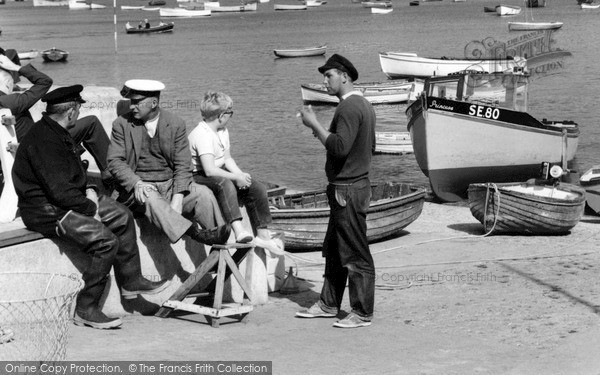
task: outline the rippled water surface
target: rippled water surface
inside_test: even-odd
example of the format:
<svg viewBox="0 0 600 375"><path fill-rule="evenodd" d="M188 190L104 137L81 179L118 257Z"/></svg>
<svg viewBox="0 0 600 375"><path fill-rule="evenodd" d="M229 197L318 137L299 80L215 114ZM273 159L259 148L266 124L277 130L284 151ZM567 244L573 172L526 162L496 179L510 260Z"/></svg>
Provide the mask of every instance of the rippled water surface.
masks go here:
<svg viewBox="0 0 600 375"><path fill-rule="evenodd" d="M495 5L491 0L456 3L448 1L422 3L420 7L408 7L408 1L394 1L394 11L386 15L372 15L369 10L347 0L329 0L326 5L306 11L273 11L273 2L260 4L257 12L214 14L207 18L175 19L175 31L171 34L147 35L125 35L125 23L148 18L153 24L159 21L158 12L117 10L117 42L115 46L112 1L94 0L109 7L101 10L70 10L66 7L33 7L31 1L19 2L8 0L7 5L0 5L0 47L23 50L33 48L43 50L53 46L70 51L69 62L46 64L39 58L32 63L62 85L79 83L119 87L126 79L143 78L162 80L167 87L162 96L163 105L181 115L191 129L200 120L198 104L203 92L210 89L227 92L233 99L235 115L230 123L233 156L240 165L258 178L282 184L296 190L317 188L325 185L323 147L294 116L301 106L300 83L322 81L317 69L334 52L349 58L357 67L361 81L381 81L387 79L380 69L378 51L411 51L423 56L438 57L442 56L463 57L466 44L490 37L497 41L506 42L522 34L507 31L508 20L523 20L522 15L506 18L483 12L483 7ZM600 58L595 35L600 27L600 10L580 10L575 0L548 0L548 7L535 9L533 14L535 21L563 21L565 26L553 35L551 48L559 48L573 53L546 72L533 77L529 92L530 113L538 118L574 120L580 124L581 135L576 167L583 171L599 161L600 115L596 102L600 93L600 76L595 64ZM413 155L375 155L372 180L391 179L426 185L428 181L417 166ZM377 106L378 131L406 131L405 105ZM311 46L328 44L327 57L276 59L272 49ZM321 106L315 108L322 123L329 123L335 107ZM143 5L146 1L126 0L116 5ZM167 6L177 6L176 0L167 0Z"/></svg>

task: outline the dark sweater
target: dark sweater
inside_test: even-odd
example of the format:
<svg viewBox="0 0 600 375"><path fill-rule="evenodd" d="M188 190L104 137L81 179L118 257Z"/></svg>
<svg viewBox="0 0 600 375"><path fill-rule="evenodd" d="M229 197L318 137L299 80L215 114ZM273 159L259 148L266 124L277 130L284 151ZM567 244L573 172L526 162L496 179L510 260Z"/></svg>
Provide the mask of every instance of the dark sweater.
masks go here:
<svg viewBox="0 0 600 375"><path fill-rule="evenodd" d="M371 104L363 97L359 95L352 95L341 101L336 109L329 130L332 134L326 140L327 157L325 169L329 183L336 183L345 184L352 183L363 178L368 177L371 166L371 158L375 148L375 134L376 116Z"/></svg>

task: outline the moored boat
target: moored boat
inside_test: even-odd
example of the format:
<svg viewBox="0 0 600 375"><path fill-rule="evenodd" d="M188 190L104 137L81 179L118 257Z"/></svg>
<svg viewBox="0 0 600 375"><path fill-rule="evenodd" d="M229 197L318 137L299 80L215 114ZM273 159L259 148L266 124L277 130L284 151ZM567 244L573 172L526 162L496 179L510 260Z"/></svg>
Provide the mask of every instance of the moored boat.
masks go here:
<svg viewBox="0 0 600 375"><path fill-rule="evenodd" d="M392 12L393 10L393 8L392 7L386 8L370 7L372 15L373 14L387 14Z"/></svg>
<svg viewBox="0 0 600 375"><path fill-rule="evenodd" d="M329 219L329 211L325 190L286 195L283 198L283 205L273 205L271 209L272 223L268 226L272 231L284 233L286 250L314 250L321 247L324 239ZM404 228L417 219L422 210L426 191L421 187L416 187L400 183L381 182L372 184L372 194L370 206L367 213L367 236L370 243L401 235Z"/></svg>
<svg viewBox="0 0 600 375"><path fill-rule="evenodd" d="M354 83L354 89L362 92L364 97L372 104L390 104L406 102L415 98L417 93L421 92L423 88L423 80L409 81L405 79L400 81L375 82L371 83ZM306 103L338 104L339 100L336 96L328 93L326 87L322 84L315 84L310 83L306 84L301 84L301 91L302 99Z"/></svg>
<svg viewBox="0 0 600 375"><path fill-rule="evenodd" d="M174 27L174 23L170 22L171 23L165 23L161 22L155 26L151 26L148 28L136 26L132 26L128 21L126 27L126 34L133 34L156 33L161 33L172 32Z"/></svg>
<svg viewBox="0 0 600 375"><path fill-rule="evenodd" d="M251 2L253 3L241 4L243 5L225 6L220 5L215 6L205 3L204 8L212 11L213 12L238 12L253 11L257 11L257 2Z"/></svg>
<svg viewBox="0 0 600 375"><path fill-rule="evenodd" d="M107 7L104 5L92 3L88 1L82 0L69 0L68 6L70 10L87 9L103 9Z"/></svg>
<svg viewBox="0 0 600 375"><path fill-rule="evenodd" d="M419 77L444 76L449 74L467 70L472 70L489 73L509 71L513 71L516 68L522 68L526 67L526 60L518 57L514 58L510 57L493 59L479 59L453 58L443 57L439 58L421 57L414 53L400 52L380 52L379 57L381 69L390 79L410 77Z"/></svg>
<svg viewBox="0 0 600 375"><path fill-rule="evenodd" d="M419 6L419 2L420 4L419 0L413 0L409 2L409 6Z"/></svg>
<svg viewBox="0 0 600 375"><path fill-rule="evenodd" d="M580 5L581 9L596 9L600 8L600 4L585 3L581 3Z"/></svg>
<svg viewBox="0 0 600 375"><path fill-rule="evenodd" d="M148 2L148 6L162 6L166 5L166 1L164 0L151 0Z"/></svg>
<svg viewBox="0 0 600 375"><path fill-rule="evenodd" d="M33 0L33 6L35 7L50 6L68 6L70 1L66 0Z"/></svg>
<svg viewBox="0 0 600 375"><path fill-rule="evenodd" d="M595 213L600 215L600 165L595 165L580 176L580 184L586 193L586 202L589 208L595 212Z"/></svg>
<svg viewBox="0 0 600 375"><path fill-rule="evenodd" d="M526 7L530 8L545 7L546 5L546 0L526 0Z"/></svg>
<svg viewBox="0 0 600 375"><path fill-rule="evenodd" d="M317 7L323 5L327 3L327 1L315 0L306 0L305 2L308 8L309 7Z"/></svg>
<svg viewBox="0 0 600 375"><path fill-rule="evenodd" d="M454 202L466 198L468 185L474 183L524 181L539 175L541 162L566 163L574 158L577 150L579 133L578 125L571 121L554 122L545 120L539 121L527 113L527 89L528 79L527 75L463 73L445 77L432 77L426 81L424 93L406 111L416 160L420 168L429 179L434 194L444 201Z"/></svg>
<svg viewBox="0 0 600 375"><path fill-rule="evenodd" d="M274 6L274 10L307 10L307 8L308 8L306 4L281 4L275 3Z"/></svg>
<svg viewBox="0 0 600 375"><path fill-rule="evenodd" d="M294 57L301 57L318 56L326 54L327 45L320 45L322 46L309 47L293 49L275 49L274 52L275 56L280 57L287 57L285 58Z"/></svg>
<svg viewBox="0 0 600 375"><path fill-rule="evenodd" d="M502 4L500 5L499 5L495 8L496 12L499 16L507 16L516 15L521 13L522 8L518 6L515 6Z"/></svg>
<svg viewBox="0 0 600 375"><path fill-rule="evenodd" d="M498 6L484 6L484 12L491 13L496 13L496 7Z"/></svg>
<svg viewBox="0 0 600 375"><path fill-rule="evenodd" d="M190 10L182 8L160 8L159 13L161 17L203 17L211 15L211 9L195 10Z"/></svg>
<svg viewBox="0 0 600 375"><path fill-rule="evenodd" d="M413 153L413 148L409 132L375 132L376 146L375 153L380 154L393 154L400 155Z"/></svg>
<svg viewBox="0 0 600 375"><path fill-rule="evenodd" d="M483 224L484 230L488 234L511 233L538 235L563 234L568 233L580 220L584 212L585 202L585 191L580 187L566 183L552 184L543 184L535 182L518 182L514 183L493 183L471 184L468 189L469 208L474 217Z"/></svg>
<svg viewBox="0 0 600 375"><path fill-rule="evenodd" d="M393 5L391 1L362 1L361 3L363 7L370 8L391 8Z"/></svg>
<svg viewBox="0 0 600 375"><path fill-rule="evenodd" d="M31 50L23 51L18 51L18 54L19 60L33 59L37 58L40 54L40 51L32 49Z"/></svg>
<svg viewBox="0 0 600 375"><path fill-rule="evenodd" d="M66 61L69 55L70 54L66 51L59 49L53 47L53 48L44 51L43 50L41 54L45 62L62 62Z"/></svg>
<svg viewBox="0 0 600 375"><path fill-rule="evenodd" d="M128 6L122 5L121 8L121 10L140 10L145 7L143 6Z"/></svg>
<svg viewBox="0 0 600 375"><path fill-rule="evenodd" d="M563 26L563 22L508 22L508 27L509 31L518 31L539 30L549 30L558 29Z"/></svg>

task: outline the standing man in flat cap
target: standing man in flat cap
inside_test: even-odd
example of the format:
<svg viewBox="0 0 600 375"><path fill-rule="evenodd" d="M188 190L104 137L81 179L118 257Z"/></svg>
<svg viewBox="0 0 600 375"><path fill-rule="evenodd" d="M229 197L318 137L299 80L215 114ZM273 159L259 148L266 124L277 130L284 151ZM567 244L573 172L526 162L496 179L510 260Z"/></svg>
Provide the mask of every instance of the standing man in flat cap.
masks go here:
<svg viewBox="0 0 600 375"><path fill-rule="evenodd" d="M67 130L76 124L81 104L86 102L79 95L84 88L80 85L56 89L42 98L48 104L43 116L23 138L17 150L12 174L19 201L19 207L24 224L30 229L39 232L48 237L59 237L75 244L85 253L89 255L89 265L82 275L85 285L77 296L74 323L100 329L114 328L121 325L121 319L107 317L101 310L100 301L107 283L111 266L115 266L115 276L123 297L127 299L135 298L139 294L154 294L166 289L166 281L151 282L142 276L135 226L132 213L125 207L109 197L98 194L97 188L89 183L75 143Z"/></svg>
<svg viewBox="0 0 600 375"><path fill-rule="evenodd" d="M334 318L339 312L346 283L348 284L351 313L344 318L334 323L334 327L349 328L369 326L373 317L375 282L375 268L368 244L366 232L366 215L369 205L371 194L369 175L371 167L371 157L375 149L375 134L376 116L371 104L363 97L361 92L354 90L353 83L358 77L358 72L349 60L335 53L318 70L324 77L324 83L329 94L336 95L340 99L328 131L319 123L311 106L303 108L300 113L304 125L311 129L313 133L325 147L327 151L325 170L328 180L327 195L331 213L327 231L323 246L323 255L326 259L324 282L319 301L308 309L296 313L296 316L304 318Z"/></svg>
<svg viewBox="0 0 600 375"><path fill-rule="evenodd" d="M228 224L214 228L212 199L209 203L205 198L213 196L208 188L197 184L192 181L191 155L188 142L185 122L177 116L159 107L160 92L166 87L161 82L152 80L128 80L120 93L123 97L130 100L130 111L120 116L114 121L108 158L110 171L118 183L118 200L134 211L142 213L156 226L166 234L173 244L186 234L196 241L206 244L224 243L229 239L231 229ZM200 229L197 224L207 227L213 229ZM184 215L193 217L193 221L187 219Z"/></svg>
<svg viewBox="0 0 600 375"><path fill-rule="evenodd" d="M29 111L48 91L53 83L52 79L44 73L38 71L30 64L21 67L17 52L11 49L5 51L0 47L0 108L9 108L16 120L15 129L18 142L30 131L34 124L33 119ZM111 180L107 170L107 152L110 141L99 119L95 116L86 116L77 120L76 124L68 130L77 145L83 143L94 159L101 173L103 181ZM14 84L19 82L19 74L28 79L33 85L28 89L22 92L13 92ZM83 151L79 145L79 151Z"/></svg>

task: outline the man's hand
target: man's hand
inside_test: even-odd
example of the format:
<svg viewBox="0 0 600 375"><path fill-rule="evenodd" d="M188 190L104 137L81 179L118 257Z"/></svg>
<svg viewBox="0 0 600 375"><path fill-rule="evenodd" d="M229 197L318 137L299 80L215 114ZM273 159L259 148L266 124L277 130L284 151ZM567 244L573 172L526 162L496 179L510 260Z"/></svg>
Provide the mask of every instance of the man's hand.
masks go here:
<svg viewBox="0 0 600 375"><path fill-rule="evenodd" d="M157 191L156 187L152 184L146 183L140 180L136 184L134 190L136 191L134 192L136 201L141 204L145 204L145 203L150 191Z"/></svg>
<svg viewBox="0 0 600 375"><path fill-rule="evenodd" d="M239 189L245 189L249 187L251 185L252 181L250 174L242 172L235 175L236 176L234 181L236 185Z"/></svg>

